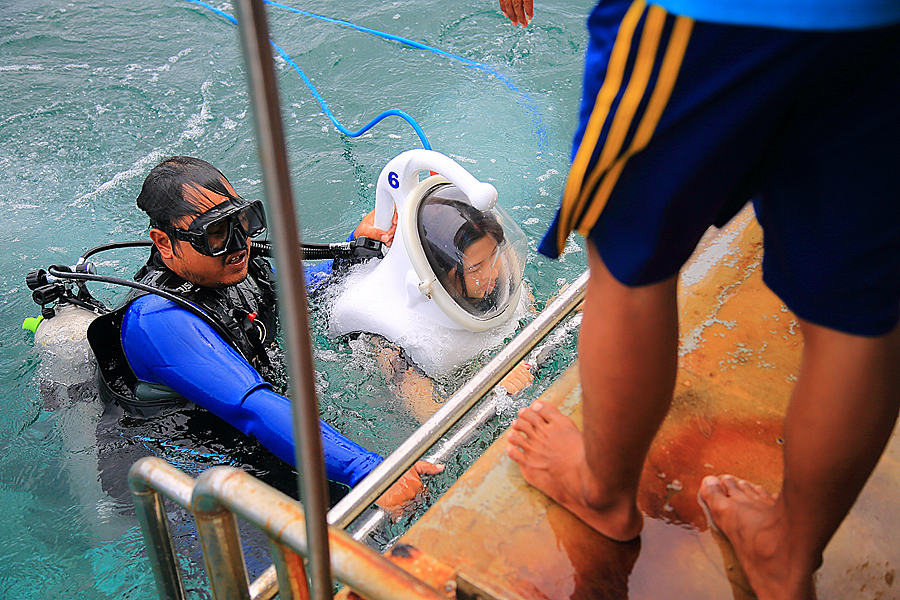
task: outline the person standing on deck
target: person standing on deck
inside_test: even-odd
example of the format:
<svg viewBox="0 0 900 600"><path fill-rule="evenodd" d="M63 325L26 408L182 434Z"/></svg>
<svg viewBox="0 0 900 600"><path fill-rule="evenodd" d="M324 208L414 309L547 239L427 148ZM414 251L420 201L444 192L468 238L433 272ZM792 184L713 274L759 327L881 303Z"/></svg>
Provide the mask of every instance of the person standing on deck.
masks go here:
<svg viewBox="0 0 900 600"><path fill-rule="evenodd" d="M604 535L623 542L640 534L643 520L636 503L640 475L649 447L669 408L675 381L678 337L676 275L709 225L723 225L751 198L765 237L764 281L800 319L804 342L801 368L785 419L784 480L777 495L729 475L704 478L699 496L715 524L729 539L759 599L814 598L813 572L821 565L823 550L857 498L891 435L900 407L900 190L895 174L900 125L900 0L741 1L681 0L602 0L591 12L582 104L571 166L560 209L539 250L556 258L572 230L587 236L590 274L580 339L580 369L584 400L584 433L552 406L536 401L513 424L508 452L527 480ZM501 11L515 24L526 26L533 15L532 0L500 0Z"/></svg>

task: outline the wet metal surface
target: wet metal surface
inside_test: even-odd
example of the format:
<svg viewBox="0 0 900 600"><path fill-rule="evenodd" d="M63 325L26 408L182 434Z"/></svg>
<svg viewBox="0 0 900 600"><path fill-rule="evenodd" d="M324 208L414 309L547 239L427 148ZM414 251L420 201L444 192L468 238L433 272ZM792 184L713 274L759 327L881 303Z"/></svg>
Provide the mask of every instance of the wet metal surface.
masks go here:
<svg viewBox="0 0 900 600"><path fill-rule="evenodd" d="M578 519L523 481L516 465L505 456L504 435L401 540L449 566L476 572L486 581L525 598L657 599L662 598L720 599L747 597L731 589L724 560L695 501L700 481L707 474L732 473L776 491L781 484L782 420L799 363L802 341L795 318L762 283L760 269L762 234L751 214L745 213L714 239L705 241L684 273L679 298L682 348L673 407L651 450L644 472L639 503L647 518L641 539L628 544L615 543L585 527ZM854 598L900 599L900 581L895 581L900 559L900 447L896 431L887 451L852 512L830 544L817 579L819 600ZM543 396L581 423L581 409L577 370L572 368Z"/></svg>

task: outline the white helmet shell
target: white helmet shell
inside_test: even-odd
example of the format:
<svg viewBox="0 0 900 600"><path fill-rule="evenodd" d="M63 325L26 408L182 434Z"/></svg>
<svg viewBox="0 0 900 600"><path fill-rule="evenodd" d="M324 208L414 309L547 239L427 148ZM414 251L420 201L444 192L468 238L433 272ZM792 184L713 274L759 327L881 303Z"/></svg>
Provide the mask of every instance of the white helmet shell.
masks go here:
<svg viewBox="0 0 900 600"><path fill-rule="evenodd" d="M380 175L376 191L375 226L388 230L396 205L398 222L393 244L386 256L375 264L362 267L356 277L351 276L331 308L330 330L337 336L361 331L379 334L402 347L410 358L430 375L442 375L498 343L513 332L517 323L510 317L523 312L522 283L527 245L523 231L496 203L497 191L491 184L480 182L453 160L436 152L418 149L405 152L389 162ZM441 173L419 182L420 171Z"/></svg>

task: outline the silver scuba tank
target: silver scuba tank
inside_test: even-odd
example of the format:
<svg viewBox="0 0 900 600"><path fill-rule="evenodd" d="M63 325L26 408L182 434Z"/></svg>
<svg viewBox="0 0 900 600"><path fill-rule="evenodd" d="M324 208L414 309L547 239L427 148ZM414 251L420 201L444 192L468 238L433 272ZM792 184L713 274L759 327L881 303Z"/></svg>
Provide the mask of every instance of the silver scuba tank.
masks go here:
<svg viewBox="0 0 900 600"><path fill-rule="evenodd" d="M55 314L52 318L28 319L22 328L34 330L34 342L40 358L38 378L45 408L54 409L60 405L98 397L97 375L97 364L87 339L87 327L98 316L95 312L69 304L60 304L55 309Z"/></svg>

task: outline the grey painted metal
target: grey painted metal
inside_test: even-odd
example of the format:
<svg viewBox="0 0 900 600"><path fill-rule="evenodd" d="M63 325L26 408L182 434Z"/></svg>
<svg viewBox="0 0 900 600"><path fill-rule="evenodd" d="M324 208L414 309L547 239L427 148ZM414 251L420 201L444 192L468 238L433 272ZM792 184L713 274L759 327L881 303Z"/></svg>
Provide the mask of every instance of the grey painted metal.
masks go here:
<svg viewBox="0 0 900 600"><path fill-rule="evenodd" d="M389 524L389 513L380 507L375 506L372 510L371 513L362 518L358 517L354 522L355 526L351 534L354 539L361 542L374 531Z"/></svg>
<svg viewBox="0 0 900 600"><path fill-rule="evenodd" d="M220 504L209 500L203 484L206 471L198 478L192 496L192 507L203 552L204 562L214 600L251 600L249 583L235 515Z"/></svg>
<svg viewBox="0 0 900 600"><path fill-rule="evenodd" d="M187 509L194 480L156 457L145 457L136 462L129 471L128 477L129 485L156 583L159 596L162 600L185 600L185 593L181 572L178 566L162 498L160 491ZM149 485L152 480L155 486Z"/></svg>
<svg viewBox="0 0 900 600"><path fill-rule="evenodd" d="M246 63L260 159L267 200L268 223L271 227L278 275L278 299L291 387L295 452L301 498L308 516L307 524L310 547L309 570L312 599L323 600L332 596L332 588L326 518L328 497L315 387L313 360L309 329L304 272L299 244L300 236L291 188L286 146L268 28L263 0L239 0L236 4L240 35Z"/></svg>
<svg viewBox="0 0 900 600"><path fill-rule="evenodd" d="M236 468L217 466L206 471L197 479L192 502L194 509L212 513L225 508L253 525L267 532L272 540L301 555L308 555L304 510L296 501ZM354 540L345 531L330 527L331 558L333 570L338 580L345 583L364 596L375 599L418 600L437 600L444 597L432 588L364 545Z"/></svg>
<svg viewBox="0 0 900 600"><path fill-rule="evenodd" d="M264 570L257 579L250 584L250 593L252 600L270 600L278 594L278 577L275 566L273 565Z"/></svg>
<svg viewBox="0 0 900 600"><path fill-rule="evenodd" d="M517 336L505 347L481 370L467 382L428 420L328 512L328 523L344 529L371 504L433 445L483 396L501 380L542 339L583 300L589 274L587 270L564 290Z"/></svg>

